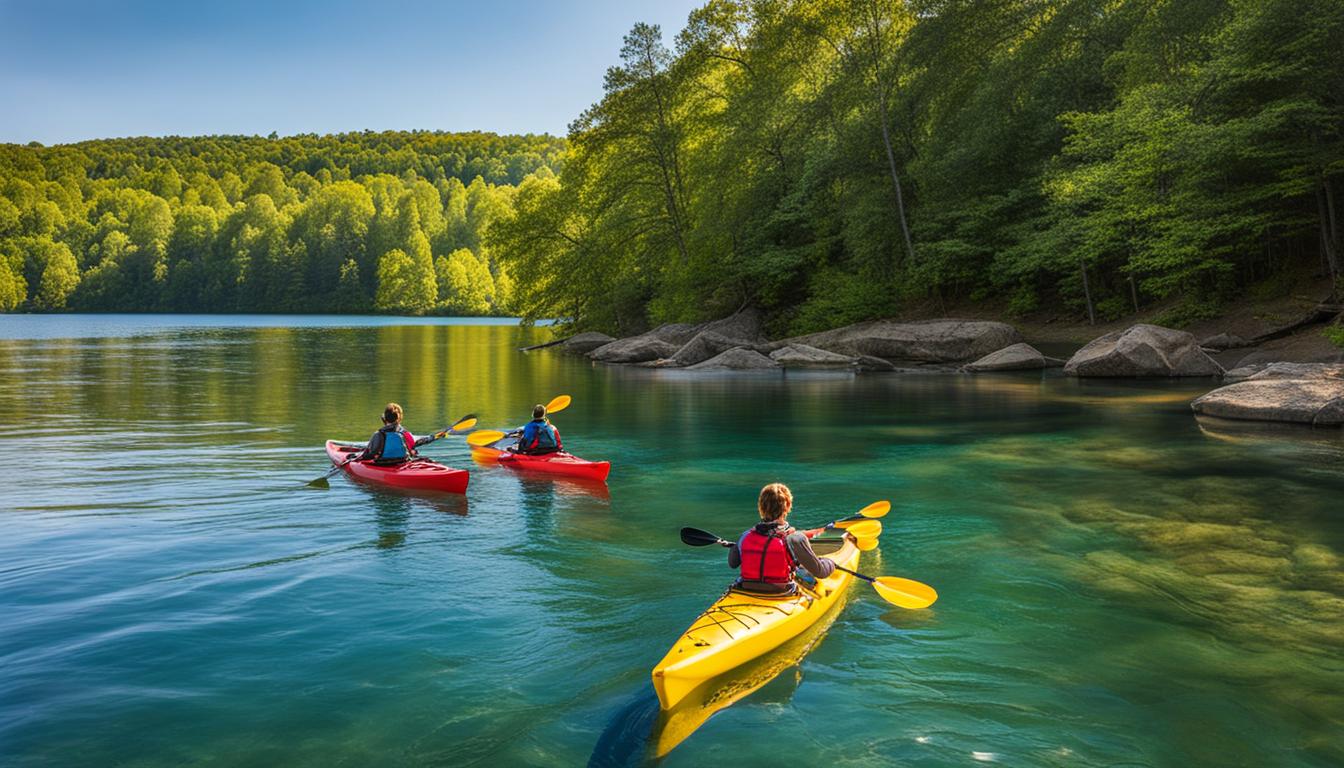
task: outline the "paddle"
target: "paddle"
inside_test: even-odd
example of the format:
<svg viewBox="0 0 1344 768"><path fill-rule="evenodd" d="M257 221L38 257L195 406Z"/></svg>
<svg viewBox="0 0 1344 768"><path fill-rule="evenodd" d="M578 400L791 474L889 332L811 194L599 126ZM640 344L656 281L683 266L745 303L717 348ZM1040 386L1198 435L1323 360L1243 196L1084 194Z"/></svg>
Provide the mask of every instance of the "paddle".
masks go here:
<svg viewBox="0 0 1344 768"><path fill-rule="evenodd" d="M853 515L833 521L822 528L843 528L848 529L860 524L885 516L891 509L891 502L883 500L872 503Z"/></svg>
<svg viewBox="0 0 1344 768"><path fill-rule="evenodd" d="M415 447L418 448L431 443L446 436L461 434L473 428L477 422L477 418L475 414L470 414L463 417L451 426L444 429L431 435L419 438L415 442Z"/></svg>
<svg viewBox="0 0 1344 768"><path fill-rule="evenodd" d="M929 586L913 580L896 577L871 577L836 565L838 569L869 582L880 597L892 604L906 609L919 609L927 607L937 600L937 593ZM709 532L689 527L683 527L680 532L682 542L691 546L708 546L717 544L728 548L732 543Z"/></svg>
<svg viewBox="0 0 1344 768"><path fill-rule="evenodd" d="M468 444L474 447L487 447L510 436L511 434L495 430L478 430L467 437ZM563 410L569 406L572 400L570 395L561 395L552 399L545 407L548 416L552 414Z"/></svg>
<svg viewBox="0 0 1344 768"><path fill-rule="evenodd" d="M890 511L891 507L890 501L883 501L874 502L853 515L836 521L830 525L838 527L847 527L856 522L883 517Z"/></svg>
<svg viewBox="0 0 1344 768"><path fill-rule="evenodd" d="M829 523L824 526L806 531L810 536L831 530L840 529L849 531L859 540L860 550L867 551L875 548L876 543L866 540L880 536L882 529L881 522L875 519L885 516L891 509L891 502L883 500L871 503L853 515Z"/></svg>
<svg viewBox="0 0 1344 768"><path fill-rule="evenodd" d="M475 414L470 414L460 419L456 423L442 431L427 438L423 438L415 443L416 447L426 444L449 434L457 434L462 430L470 429L477 421ZM329 479L355 460L363 450L352 453L350 457L334 467L322 476L306 483L310 487L324 489L329 488Z"/></svg>

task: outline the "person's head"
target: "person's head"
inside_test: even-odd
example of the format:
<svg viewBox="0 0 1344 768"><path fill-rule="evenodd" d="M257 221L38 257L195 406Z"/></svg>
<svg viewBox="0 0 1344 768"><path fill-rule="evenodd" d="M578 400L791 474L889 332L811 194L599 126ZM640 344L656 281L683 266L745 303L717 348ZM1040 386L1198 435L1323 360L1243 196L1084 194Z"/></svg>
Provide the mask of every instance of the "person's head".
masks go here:
<svg viewBox="0 0 1344 768"><path fill-rule="evenodd" d="M765 522L783 521L790 511L793 503L793 497L789 488L781 483L772 483L767 485L762 489L758 498L758 510L761 520Z"/></svg>
<svg viewBox="0 0 1344 768"><path fill-rule="evenodd" d="M401 423L403 416L403 411L401 406L397 403L389 402L386 406L382 418L383 424L390 425Z"/></svg>
<svg viewBox="0 0 1344 768"><path fill-rule="evenodd" d="M532 417L534 420L545 418L547 413L545 406L541 404L538 404L533 407Z"/></svg>

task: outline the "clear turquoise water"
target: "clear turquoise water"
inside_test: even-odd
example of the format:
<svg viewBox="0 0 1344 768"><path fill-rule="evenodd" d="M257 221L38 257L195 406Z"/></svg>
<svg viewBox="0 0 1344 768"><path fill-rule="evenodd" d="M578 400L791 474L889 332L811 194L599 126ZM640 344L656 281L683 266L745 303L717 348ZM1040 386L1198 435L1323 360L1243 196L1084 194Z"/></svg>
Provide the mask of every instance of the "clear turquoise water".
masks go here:
<svg viewBox="0 0 1344 768"><path fill-rule="evenodd" d="M647 672L730 577L719 552L684 548L676 539L682 524L732 535L751 522L755 493L765 481L788 481L798 498L795 520L824 522L883 497L894 502L880 549L864 570L921 579L943 595L931 611L902 612L857 587L825 638L798 665L710 720L661 761L663 765L778 765L784 758L844 765L1337 765L1344 761L1344 446L1340 433L1198 423L1186 405L1207 383L1092 384L1041 376L693 375L597 367L550 352L515 352L550 332L509 326L286 318L0 318L0 450L11 457L0 491L0 765L640 765L657 710ZM555 418L574 453L616 462L608 492L473 465L462 442L440 441L429 452L474 471L467 497L422 498L376 492L338 478L326 492L301 487L326 469L324 438L366 438L387 398L404 404L412 431L431 431L475 410L487 426L520 424L532 403L571 393L575 404Z"/></svg>

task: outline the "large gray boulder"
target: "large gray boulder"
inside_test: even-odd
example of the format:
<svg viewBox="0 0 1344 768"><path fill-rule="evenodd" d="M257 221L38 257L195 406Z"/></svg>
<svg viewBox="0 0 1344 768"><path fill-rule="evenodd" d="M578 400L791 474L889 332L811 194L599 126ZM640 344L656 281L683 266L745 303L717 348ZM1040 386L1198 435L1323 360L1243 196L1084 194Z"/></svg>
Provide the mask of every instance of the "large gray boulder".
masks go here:
<svg viewBox="0 0 1344 768"><path fill-rule="evenodd" d="M1195 400L1191 406L1196 414L1232 419L1300 423L1318 426L1339 426L1344 424L1344 379L1334 378L1294 379L1266 378L1244 381L1219 388Z"/></svg>
<svg viewBox="0 0 1344 768"><path fill-rule="evenodd" d="M584 332L570 337L561 344L562 350L576 354L587 354L600 347L615 341L614 337L598 332Z"/></svg>
<svg viewBox="0 0 1344 768"><path fill-rule="evenodd" d="M829 369L850 367L859 363L857 358L839 354L804 344L789 344L772 351L769 357L785 368L816 368Z"/></svg>
<svg viewBox="0 0 1344 768"><path fill-rule="evenodd" d="M1107 334L1092 341L1076 353L1065 366L1064 372L1069 375L1083 377L1171 377L1218 376L1223 374L1223 368L1203 351L1190 333L1148 324L1137 324L1128 329Z"/></svg>
<svg viewBox="0 0 1344 768"><path fill-rule="evenodd" d="M679 347L691 340L700 330L699 326L683 323L669 323L657 327L639 336L629 338L647 338L659 340Z"/></svg>
<svg viewBox="0 0 1344 768"><path fill-rule="evenodd" d="M744 346L741 339L731 338L715 332L706 330L697 334L666 361L665 365L680 367L687 367L710 359L734 347Z"/></svg>
<svg viewBox="0 0 1344 768"><path fill-rule="evenodd" d="M671 356L676 353L679 347L667 341L662 340L650 334L642 335L614 341L599 347L589 353L589 357L596 361L607 363L639 363Z"/></svg>
<svg viewBox="0 0 1344 768"><path fill-rule="evenodd" d="M717 334L724 337L754 344L763 341L761 316L759 311L754 308L746 308L728 317L706 323L698 327L701 333L708 332Z"/></svg>
<svg viewBox="0 0 1344 768"><path fill-rule="evenodd" d="M832 330L789 339L775 346L803 344L850 356L865 356L912 361L945 363L975 360L994 351L1022 341L1020 334L1011 326L1001 322L942 319L916 322L900 322L889 320L870 321Z"/></svg>
<svg viewBox="0 0 1344 768"><path fill-rule="evenodd" d="M1031 345L1024 343L1018 343L989 354L965 366L963 370L970 372L990 372L1001 371L1034 370L1062 366L1064 362L1055 358L1047 357Z"/></svg>
<svg viewBox="0 0 1344 768"><path fill-rule="evenodd" d="M706 361L690 366L687 370L751 370L776 369L780 367L778 363L755 350L743 347L734 347Z"/></svg>
<svg viewBox="0 0 1344 768"><path fill-rule="evenodd" d="M1250 380L1289 379L1335 379L1344 381L1344 364L1336 363L1306 363L1277 362L1242 366L1228 371L1224 377L1224 383L1229 384Z"/></svg>

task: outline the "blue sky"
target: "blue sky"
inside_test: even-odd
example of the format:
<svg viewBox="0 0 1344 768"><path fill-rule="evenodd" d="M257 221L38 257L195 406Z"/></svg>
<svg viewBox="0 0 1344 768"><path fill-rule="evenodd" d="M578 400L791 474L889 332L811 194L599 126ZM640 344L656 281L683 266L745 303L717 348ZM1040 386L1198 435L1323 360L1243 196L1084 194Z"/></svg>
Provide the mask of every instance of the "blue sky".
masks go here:
<svg viewBox="0 0 1344 768"><path fill-rule="evenodd" d="M563 134L569 121L600 97L603 71L617 60L622 36L637 20L660 24L669 44L698 0L596 0L566 3L519 0L375 2L138 1L0 0L0 142L40 141L49 144L115 136L159 135L327 133L368 129L486 130L502 133L546 132Z"/></svg>

